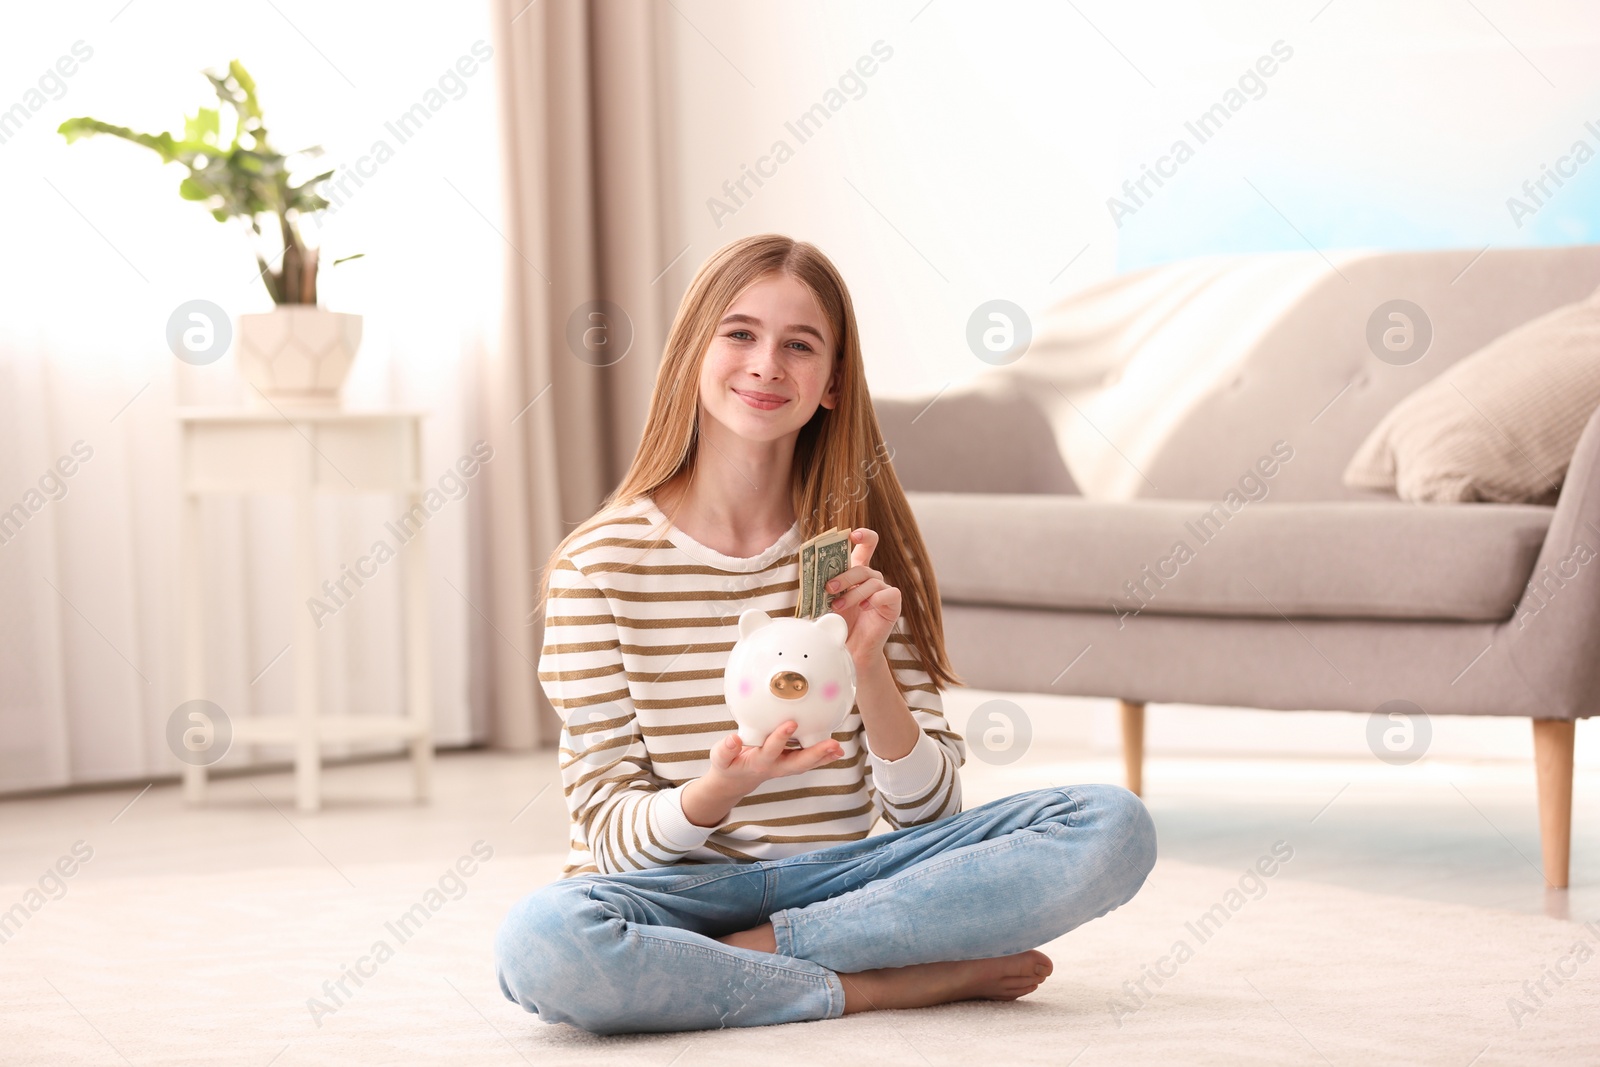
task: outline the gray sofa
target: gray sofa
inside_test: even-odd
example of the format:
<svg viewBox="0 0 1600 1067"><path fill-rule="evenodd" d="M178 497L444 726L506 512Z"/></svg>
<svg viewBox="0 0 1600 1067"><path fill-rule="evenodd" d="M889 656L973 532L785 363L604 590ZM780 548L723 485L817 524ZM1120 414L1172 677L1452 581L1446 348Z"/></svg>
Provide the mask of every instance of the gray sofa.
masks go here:
<svg viewBox="0 0 1600 1067"><path fill-rule="evenodd" d="M877 415L933 559L954 667L976 688L1119 698L1130 788L1142 788L1143 708L1148 701L1379 714L1377 730L1395 709L1431 715L1513 715L1533 720L1545 881L1567 886L1574 721L1600 711L1600 563L1578 563L1600 546L1600 411L1588 422L1556 505L1414 504L1341 485L1343 467L1382 414L1426 380L1513 326L1592 292L1600 282L1600 246L1548 249L1229 257L1150 268L1073 295L1040 319L1033 342L1017 360L934 394L877 400ZM1377 358L1365 336L1374 309L1396 297L1416 302L1431 321L1433 337L1423 357L1404 367Z"/></svg>

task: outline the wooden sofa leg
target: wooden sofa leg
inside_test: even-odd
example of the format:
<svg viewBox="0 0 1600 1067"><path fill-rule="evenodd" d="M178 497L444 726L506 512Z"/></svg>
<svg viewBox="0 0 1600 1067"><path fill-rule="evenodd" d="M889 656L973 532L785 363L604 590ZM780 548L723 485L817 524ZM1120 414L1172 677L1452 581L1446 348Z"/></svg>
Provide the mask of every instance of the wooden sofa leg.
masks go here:
<svg viewBox="0 0 1600 1067"><path fill-rule="evenodd" d="M1575 721L1532 719L1544 876L1548 884L1556 888L1567 888L1569 876Z"/></svg>
<svg viewBox="0 0 1600 1067"><path fill-rule="evenodd" d="M1118 704L1120 713L1122 738L1125 767L1126 787L1136 795L1142 795L1142 771L1144 748L1145 704L1119 700ZM1570 794L1570 760L1568 781Z"/></svg>

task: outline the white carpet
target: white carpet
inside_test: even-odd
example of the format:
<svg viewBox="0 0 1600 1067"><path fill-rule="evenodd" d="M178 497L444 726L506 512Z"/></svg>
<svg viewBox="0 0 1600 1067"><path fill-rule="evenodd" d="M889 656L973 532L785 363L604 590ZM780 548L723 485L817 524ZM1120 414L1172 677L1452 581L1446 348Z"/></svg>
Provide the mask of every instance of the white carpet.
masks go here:
<svg viewBox="0 0 1600 1067"><path fill-rule="evenodd" d="M1600 1063L1600 926L1517 914L1371 894L1291 878L1292 860L1258 899L1232 898L1238 910L1204 943L1185 925L1225 898L1243 873L1164 859L1133 903L1046 946L1056 972L1037 992L1014 1002L974 1002L782 1026L601 1038L527 1014L501 997L492 973L491 937L510 902L559 872L560 855L492 858L360 987L318 1027L306 1004L378 940L399 941L384 924L420 900L444 869L416 864L343 864L340 869L281 868L181 878L119 877L70 884L66 899L46 903L0 951L5 1022L0 1061L22 1064L344 1064L361 1063L574 1064L855 1063L926 1065L993 1063L1441 1064ZM1122 983L1137 980L1182 938L1194 952L1170 977L1131 998ZM1523 989L1557 964L1574 974L1534 1002ZM1506 1001L1515 995L1534 1010L1516 1023ZM27 886L5 885L0 902L19 900ZM1115 1019L1112 998L1135 1011ZM1581 942L1588 952L1561 962Z"/></svg>

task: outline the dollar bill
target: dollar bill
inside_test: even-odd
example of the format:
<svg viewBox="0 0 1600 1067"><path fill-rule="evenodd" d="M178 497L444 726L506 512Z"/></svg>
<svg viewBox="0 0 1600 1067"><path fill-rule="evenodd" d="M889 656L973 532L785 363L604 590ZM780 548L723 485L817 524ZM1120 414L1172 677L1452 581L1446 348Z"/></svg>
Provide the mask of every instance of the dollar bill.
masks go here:
<svg viewBox="0 0 1600 1067"><path fill-rule="evenodd" d="M796 613L796 618L811 618L811 581L815 568L815 541L808 541L799 548L799 580Z"/></svg>
<svg viewBox="0 0 1600 1067"><path fill-rule="evenodd" d="M825 588L827 582L849 568L851 531L835 527L814 537L800 547L800 581L796 617L815 619L828 612L834 595Z"/></svg>

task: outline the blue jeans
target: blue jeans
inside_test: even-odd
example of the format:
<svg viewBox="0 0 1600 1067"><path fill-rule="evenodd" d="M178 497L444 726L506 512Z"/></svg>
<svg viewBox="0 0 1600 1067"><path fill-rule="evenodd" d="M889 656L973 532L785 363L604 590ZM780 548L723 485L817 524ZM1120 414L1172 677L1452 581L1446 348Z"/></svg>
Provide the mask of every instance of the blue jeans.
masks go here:
<svg viewBox="0 0 1600 1067"><path fill-rule="evenodd" d="M585 874L554 881L519 900L505 917L494 940L498 981L505 996L548 1023L565 1022L595 1034L698 1030L840 1017L846 1005L840 973L1007 955L1038 947L1130 900L1143 884L1156 859L1155 825L1140 799L1120 786L1086 785L1030 790L925 824L774 860L720 864L687 864L616 874ZM771 921L777 954L729 946L713 939Z"/></svg>

